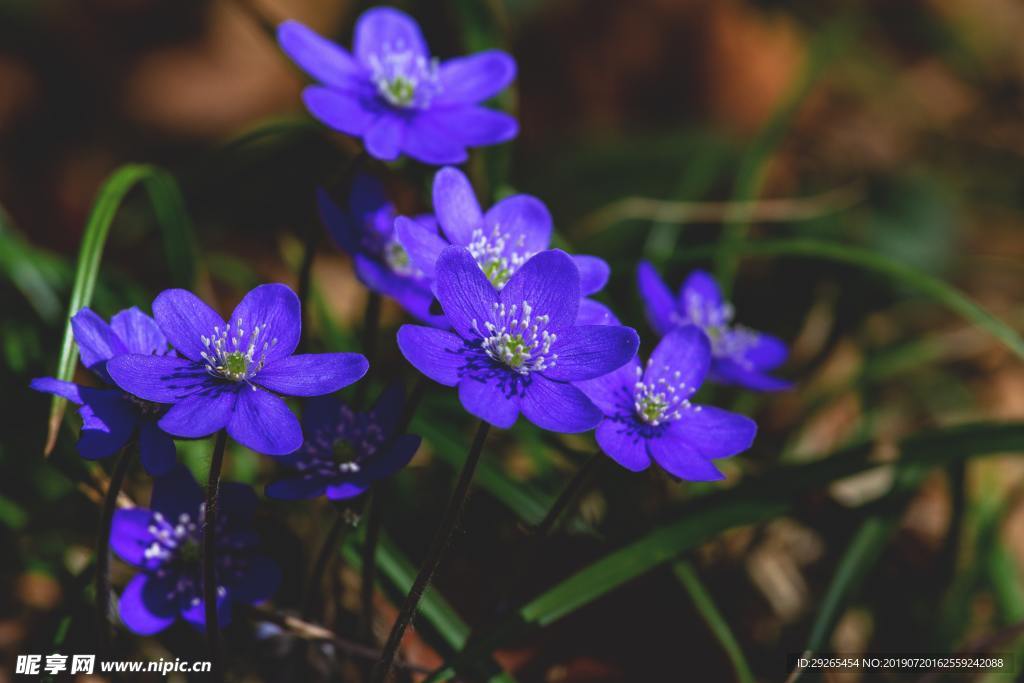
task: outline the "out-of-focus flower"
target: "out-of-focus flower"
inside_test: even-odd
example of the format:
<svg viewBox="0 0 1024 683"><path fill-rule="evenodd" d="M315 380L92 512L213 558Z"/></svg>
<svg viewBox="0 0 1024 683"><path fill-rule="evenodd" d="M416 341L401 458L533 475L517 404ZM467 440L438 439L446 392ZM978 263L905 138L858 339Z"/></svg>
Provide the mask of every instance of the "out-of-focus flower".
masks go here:
<svg viewBox="0 0 1024 683"><path fill-rule="evenodd" d="M450 245L438 256L435 293L455 332L405 324L398 332L398 344L407 361L428 377L446 386L457 386L461 403L468 412L497 427L508 428L515 423L520 412L537 426L552 431L569 433L590 430L601 420L601 412L570 382L597 377L616 369L634 356L639 342L636 331L619 325L576 325L581 291L579 272L574 260L562 251L544 251L527 260L498 292L467 248Z"/></svg>
<svg viewBox="0 0 1024 683"><path fill-rule="evenodd" d="M695 326L687 326L669 332L656 347L644 369L637 358L606 376L576 384L600 408L605 417L596 430L596 439L603 451L622 466L632 471L641 471L649 466L652 459L674 476L691 481L707 481L724 479L712 460L732 456L750 447L756 433L756 423L747 417L709 406L693 405L689 400L703 382L711 364L711 351L706 336Z"/></svg>
<svg viewBox="0 0 1024 683"><path fill-rule="evenodd" d="M382 185L370 175L360 174L354 178L345 211L339 207L322 188L318 193L318 200L321 217L335 242L352 257L359 280L371 290L394 299L413 316L425 323L441 327L448 326L444 316L430 311L434 297L430 290L430 281L413 261L395 235L396 208L386 197ZM428 231L437 232L436 220L431 215L421 215L411 219Z"/></svg>
<svg viewBox="0 0 1024 683"><path fill-rule="evenodd" d="M298 450L304 440L298 420L279 395L315 396L334 392L360 379L368 369L366 357L355 353L294 354L301 335L300 303L296 295L284 284L267 284L249 291L226 321L191 292L179 289L164 290L153 302L154 317L162 332L182 357L127 354L112 359L107 366L110 376L122 389L148 401L172 405L158 422L161 429L177 437L202 438L224 428L233 439L258 452L278 456Z"/></svg>
<svg viewBox="0 0 1024 683"><path fill-rule="evenodd" d="M201 559L201 539L205 505L199 486L184 467L178 466L165 476L155 479L150 509L135 508L118 510L113 517L110 542L115 553L127 563L141 570L127 585L120 598L119 609L122 621L134 632L143 635L157 633L181 618L200 628L205 628ZM216 569L218 622L223 627L230 619L232 603L255 604L272 597L282 579L279 567L259 551L259 541L251 526L258 499L250 487L234 483L221 484L214 534L217 546Z"/></svg>
<svg viewBox="0 0 1024 683"><path fill-rule="evenodd" d="M778 338L733 323L734 309L725 299L712 275L700 270L692 272L681 287L677 298L673 296L650 262L641 262L638 268L638 286L651 325L661 336L683 325L695 325L707 335L713 358L709 377L718 383L742 386L753 390L772 391L789 388L791 383L767 374L784 363L788 355L785 343Z"/></svg>
<svg viewBox="0 0 1024 683"><path fill-rule="evenodd" d="M330 127L363 140L367 152L377 159L391 161L404 154L428 164L460 163L467 158L466 148L498 144L514 138L519 130L515 118L479 105L508 86L515 76L515 61L506 53L494 50L440 62L431 56L416 21L395 8L377 7L364 12L356 22L353 53L327 40L297 21L286 21L278 28L278 41L285 54L322 85L308 86L303 93L304 104L313 116Z"/></svg>
<svg viewBox="0 0 1024 683"><path fill-rule="evenodd" d="M114 454L134 437L138 438L141 463L150 474L156 476L166 473L176 465L176 452L172 438L158 427L158 420L166 407L145 400L117 388L107 371L107 364L112 358L127 354L141 354L158 358L166 357L171 352L167 340L153 319L134 307L113 315L109 324L89 308L84 308L72 317L72 328L82 363L110 387L87 387L49 377L31 380L31 388L63 397L78 405L83 424L77 448L81 456L91 460L106 458Z"/></svg>
<svg viewBox="0 0 1024 683"><path fill-rule="evenodd" d="M325 495L332 500L348 499L364 493L373 482L390 476L409 463L419 446L420 436L395 434L404 406L404 395L400 386L394 386L385 391L369 412L356 412L336 397L317 397L306 402L303 409L304 444L298 451L281 459L281 463L295 471L267 486L266 492L269 497L286 500L303 499Z"/></svg>
<svg viewBox="0 0 1024 683"><path fill-rule="evenodd" d="M436 263L441 251L450 245L464 246L468 249L495 288L501 290L519 268L534 255L549 248L552 231L552 218L545 204L534 196L516 195L500 201L483 213L468 178L456 168L445 167L436 174L433 185L433 202L440 234L435 226L425 225L422 221L401 217L395 220L396 235L414 264L430 279L436 276ZM601 290L607 282L610 270L606 262L594 256L577 255L572 257L579 269L581 295L588 296ZM618 320L605 305L589 299L581 299L578 324L618 324Z"/></svg>

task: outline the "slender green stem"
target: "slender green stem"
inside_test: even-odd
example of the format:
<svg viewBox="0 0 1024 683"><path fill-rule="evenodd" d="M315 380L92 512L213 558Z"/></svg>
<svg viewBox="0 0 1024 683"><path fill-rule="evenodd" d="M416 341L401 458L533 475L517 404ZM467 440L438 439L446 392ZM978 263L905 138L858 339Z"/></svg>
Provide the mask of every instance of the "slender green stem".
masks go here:
<svg viewBox="0 0 1024 683"><path fill-rule="evenodd" d="M304 620L308 620L312 617L322 580L330 559L337 548L339 539L346 525L345 516L341 511L336 511L335 519L322 545L314 563L301 613Z"/></svg>
<svg viewBox="0 0 1024 683"><path fill-rule="evenodd" d="M475 470L480 458L489 429L489 423L481 421L451 497L439 526L432 541L431 546L410 591L405 600L385 645L381 658L375 666L371 676L371 683L381 683L385 681L391 669L404 633L414 617L419 603L449 544L464 507Z"/></svg>
<svg viewBox="0 0 1024 683"><path fill-rule="evenodd" d="M110 561L109 550L112 521L117 505L117 500L131 461L130 452L134 445L134 439L123 446L118 455L108 484L100 519L100 525L97 533L95 586L98 627L98 635L101 651L105 653L109 650L110 640L109 618L111 589L110 585L109 568Z"/></svg>
<svg viewBox="0 0 1024 683"><path fill-rule="evenodd" d="M217 433L209 470L202 530L203 537L202 562L202 577L204 600L206 633L214 680L223 680L220 634L217 608L216 551L216 517L218 509L220 477L226 445L227 435L224 429Z"/></svg>

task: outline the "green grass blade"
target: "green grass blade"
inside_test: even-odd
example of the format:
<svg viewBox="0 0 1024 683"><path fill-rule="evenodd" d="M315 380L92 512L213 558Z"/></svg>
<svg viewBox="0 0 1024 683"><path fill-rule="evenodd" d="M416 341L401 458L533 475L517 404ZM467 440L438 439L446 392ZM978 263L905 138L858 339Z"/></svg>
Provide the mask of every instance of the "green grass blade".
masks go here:
<svg viewBox="0 0 1024 683"><path fill-rule="evenodd" d="M56 322L61 313L61 301L50 280L38 265L39 257L17 229L4 208L0 206L0 271L6 275L45 322Z"/></svg>
<svg viewBox="0 0 1024 683"><path fill-rule="evenodd" d="M701 615L722 647L734 669L739 683L755 683L755 678L735 637L726 620L716 606L713 598L699 577L691 562L682 560L673 564L673 572L689 595Z"/></svg>
<svg viewBox="0 0 1024 683"><path fill-rule="evenodd" d="M162 234L171 274L177 284L190 287L195 277L195 260L192 231L181 195L173 178L163 170L150 165L126 165L115 171L102 186L92 208L81 243L56 374L57 379L72 380L77 360L77 352L70 322L72 316L90 303L94 292L106 243L111 227L121 205L131 190L139 184L146 191ZM51 407L44 455L49 455L54 447L66 404L66 399L54 397Z"/></svg>
<svg viewBox="0 0 1024 683"><path fill-rule="evenodd" d="M1020 357L1024 359L1024 340L1015 330L954 287L937 278L864 248L809 239L781 239L745 243L737 247L737 252L749 256L779 256L824 259L851 265L886 276L895 283L916 291L931 298L992 335ZM705 249L694 249L674 256L673 261L687 261L706 257L713 252Z"/></svg>

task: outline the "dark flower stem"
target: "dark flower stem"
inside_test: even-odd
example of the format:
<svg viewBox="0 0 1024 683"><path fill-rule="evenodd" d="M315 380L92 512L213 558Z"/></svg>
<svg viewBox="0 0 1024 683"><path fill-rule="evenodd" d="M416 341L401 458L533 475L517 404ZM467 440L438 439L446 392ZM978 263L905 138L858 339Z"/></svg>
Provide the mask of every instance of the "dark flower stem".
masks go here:
<svg viewBox="0 0 1024 683"><path fill-rule="evenodd" d="M424 561L385 644L381 658L374 667L370 683L384 683L393 665L402 637L415 615L420 601L436 570L449 543L461 516L476 467L479 461L489 429L489 424L481 421L451 497Z"/></svg>
<svg viewBox="0 0 1024 683"><path fill-rule="evenodd" d="M361 337L361 348L371 368L375 367L377 342L380 322L381 304L381 297L376 291L369 291L364 314L364 320ZM355 404L360 407L365 407L366 393L369 386L368 382L364 381L357 384L356 391Z"/></svg>
<svg viewBox="0 0 1024 683"><path fill-rule="evenodd" d="M534 528L533 533L537 538L544 538L551 534L557 527L557 523L567 508L576 501L595 470L602 456L601 452L593 452L578 469L574 476L565 486L541 522Z"/></svg>
<svg viewBox="0 0 1024 683"><path fill-rule="evenodd" d="M216 543L216 519L219 494L220 477L226 445L227 434L224 429L217 433L209 471L203 522L202 578L204 598L206 632L213 676L217 680L223 680L223 672L221 668L221 648L217 606Z"/></svg>
<svg viewBox="0 0 1024 683"><path fill-rule="evenodd" d="M314 563L301 613L304 620L308 620L312 617L322 579L333 553L336 549L340 537L346 525L345 516L339 509L335 514L335 519L322 545Z"/></svg>
<svg viewBox="0 0 1024 683"><path fill-rule="evenodd" d="M110 634L109 621L111 588L109 575L110 555L109 549L112 521L117 505L118 497L131 462L130 452L134 445L134 439L123 446L118 455L108 484L100 519L100 524L97 534L95 588L99 643L102 652L108 652L110 645Z"/></svg>

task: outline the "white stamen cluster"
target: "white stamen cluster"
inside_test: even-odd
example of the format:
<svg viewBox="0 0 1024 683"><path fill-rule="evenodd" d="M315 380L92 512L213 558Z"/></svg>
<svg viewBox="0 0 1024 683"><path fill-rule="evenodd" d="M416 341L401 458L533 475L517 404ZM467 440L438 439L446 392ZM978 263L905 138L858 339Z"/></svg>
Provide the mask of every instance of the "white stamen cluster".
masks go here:
<svg viewBox="0 0 1024 683"><path fill-rule="evenodd" d="M421 275L421 271L413 264L407 251L395 237L392 237L384 246L382 251L384 260L391 270L395 273L408 276Z"/></svg>
<svg viewBox="0 0 1024 683"><path fill-rule="evenodd" d="M354 474L360 471L362 461L376 453L385 439L384 430L370 413L357 413L346 405L342 405L339 418L332 429L320 429L308 436L304 449L310 456L296 462L295 467L305 478Z"/></svg>
<svg viewBox="0 0 1024 683"><path fill-rule="evenodd" d="M268 338L267 325L261 326L255 325L246 336L242 318L238 318L233 326L230 322L223 328L216 326L212 336L200 336L206 350L200 353L210 374L232 381L247 381L263 368L267 352L277 344L277 338Z"/></svg>
<svg viewBox="0 0 1024 683"><path fill-rule="evenodd" d="M379 53L370 56L371 78L380 96L391 105L401 108L425 108L441 89L438 75L438 60L433 58L429 59L409 49L402 43L394 45L387 42Z"/></svg>
<svg viewBox="0 0 1024 683"><path fill-rule="evenodd" d="M551 348L558 336L545 329L550 320L548 315L533 316L533 309L527 300L520 305L514 304L509 308L502 303L493 304L493 320L498 322L484 321L482 330L477 320L472 321L473 328L483 339L481 346L490 358L522 375L551 368L556 364L557 354L551 352Z"/></svg>
<svg viewBox="0 0 1024 683"><path fill-rule="evenodd" d="M699 410L699 407L693 407L689 400L696 388L688 386L680 380L681 372L677 370L669 373L667 367L665 375L652 382L643 382L644 370L638 367L636 371L637 379L634 385L634 408L636 416L642 421L652 426L657 426L677 420L682 417L684 410Z"/></svg>
<svg viewBox="0 0 1024 683"><path fill-rule="evenodd" d="M520 235L513 242L511 234L502 232L500 225L495 225L490 234L486 234L481 227L472 231L470 243L466 246L490 281L500 290L514 274L534 253L523 250L526 236Z"/></svg>
<svg viewBox="0 0 1024 683"><path fill-rule="evenodd" d="M716 308L709 310L698 295L690 293L684 302L686 317L673 312L672 317L673 322L680 325L693 324L701 328L709 339L713 356L719 358L727 358L747 367L754 366L745 357L746 350L755 345L761 337L758 333L745 327L732 324L735 312L733 305L727 302Z"/></svg>

